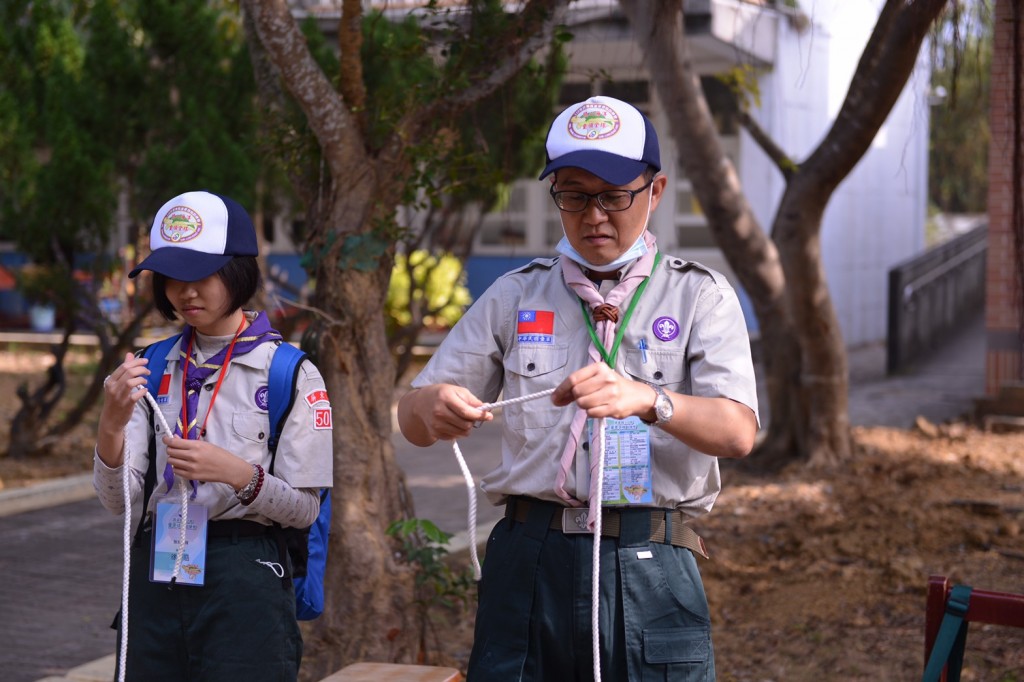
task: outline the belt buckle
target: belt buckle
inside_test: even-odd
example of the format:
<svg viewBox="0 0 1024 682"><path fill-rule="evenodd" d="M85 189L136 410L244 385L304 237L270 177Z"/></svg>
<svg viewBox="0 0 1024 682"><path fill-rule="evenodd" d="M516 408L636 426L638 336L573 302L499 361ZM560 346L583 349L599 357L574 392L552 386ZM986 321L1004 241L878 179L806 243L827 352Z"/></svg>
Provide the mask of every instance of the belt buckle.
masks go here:
<svg viewBox="0 0 1024 682"><path fill-rule="evenodd" d="M568 534L582 534L591 532L588 526L589 509L585 507L575 508L571 507L563 508L561 527L563 533Z"/></svg>

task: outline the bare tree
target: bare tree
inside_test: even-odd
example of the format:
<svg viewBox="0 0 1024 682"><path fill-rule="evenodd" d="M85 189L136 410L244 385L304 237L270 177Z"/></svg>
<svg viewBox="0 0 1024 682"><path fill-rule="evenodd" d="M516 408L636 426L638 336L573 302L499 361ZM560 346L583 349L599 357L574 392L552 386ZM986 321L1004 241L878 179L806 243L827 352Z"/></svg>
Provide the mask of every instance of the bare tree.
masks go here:
<svg viewBox="0 0 1024 682"><path fill-rule="evenodd" d="M661 103L671 114L670 125L682 163L709 222L712 233L753 303L760 325L771 420L756 461L770 467L797 460L828 466L850 456L847 355L828 288L822 263L820 237L823 214L833 192L864 155L910 77L923 41L948 0L887 0L865 48L838 116L820 144L802 161L793 160L747 115L742 122L779 169L787 185L768 234L752 213L737 176L718 139L682 27L682 3L665 0L619 0L641 45Z"/></svg>
<svg viewBox="0 0 1024 682"><path fill-rule="evenodd" d="M404 182L419 169L413 161L412 146L430 141L435 131L514 75L542 47L551 42L567 0L530 0L515 14L504 18L504 28L490 40L462 44L457 59L470 68L458 70L427 99L411 104L382 139L371 140L361 104L369 99L359 69L361 2L344 0L339 45L341 52L340 77L335 81L314 60L285 0L243 0L257 81L267 110L287 108L275 92L279 77L316 139L313 155L293 165L291 179L307 208L304 245L316 283L312 304L319 312L304 340L323 373L334 407L335 482L330 557L326 578L327 610L308 630L306 675L316 676L356 660L414 660L417 650L411 575L395 558L398 544L384 533L389 523L412 514L402 471L397 467L390 441L394 364L385 336L384 303L393 260L394 216ZM494 3L469 3L472 10L502 8ZM474 11L466 13L471 28Z"/></svg>

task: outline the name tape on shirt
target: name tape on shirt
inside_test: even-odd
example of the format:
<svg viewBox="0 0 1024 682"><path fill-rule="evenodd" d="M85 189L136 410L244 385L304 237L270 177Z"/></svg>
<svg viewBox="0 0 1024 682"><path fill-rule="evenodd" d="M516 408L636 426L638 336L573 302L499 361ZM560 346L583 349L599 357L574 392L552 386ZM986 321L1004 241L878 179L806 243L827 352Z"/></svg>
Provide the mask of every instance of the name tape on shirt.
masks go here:
<svg viewBox="0 0 1024 682"><path fill-rule="evenodd" d="M538 343L551 344L553 340L554 320L554 312L541 310L519 310L517 317L517 335L519 343Z"/></svg>

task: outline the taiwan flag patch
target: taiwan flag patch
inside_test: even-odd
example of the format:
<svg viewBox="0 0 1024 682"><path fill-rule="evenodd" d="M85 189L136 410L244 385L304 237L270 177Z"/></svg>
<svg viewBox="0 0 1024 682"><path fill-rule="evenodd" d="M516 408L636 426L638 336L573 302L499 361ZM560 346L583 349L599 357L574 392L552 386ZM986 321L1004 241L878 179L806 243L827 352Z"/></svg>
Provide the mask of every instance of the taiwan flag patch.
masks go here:
<svg viewBox="0 0 1024 682"><path fill-rule="evenodd" d="M553 340L554 320L554 312L538 310L519 310L517 317L517 335L519 343L532 343L551 344Z"/></svg>
<svg viewBox="0 0 1024 682"><path fill-rule="evenodd" d="M165 404L169 402L169 392L171 380L171 374L168 373L163 374L156 399L159 404Z"/></svg>

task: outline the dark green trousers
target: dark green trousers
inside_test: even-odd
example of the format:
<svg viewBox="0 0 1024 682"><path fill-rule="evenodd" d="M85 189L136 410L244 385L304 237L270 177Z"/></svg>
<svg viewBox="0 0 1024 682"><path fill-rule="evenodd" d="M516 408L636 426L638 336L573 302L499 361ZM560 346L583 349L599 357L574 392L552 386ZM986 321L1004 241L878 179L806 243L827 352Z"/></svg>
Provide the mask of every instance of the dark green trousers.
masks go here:
<svg viewBox="0 0 1024 682"><path fill-rule="evenodd" d="M126 680L133 682L222 682L228 680L295 682L302 657L302 639L295 617L295 599L290 580L283 581L272 568L258 561L280 564L278 545L269 534L252 537L212 537L208 539L206 584L200 587L149 582L151 533L143 532L132 551L130 583ZM119 652L122 627L117 621Z"/></svg>
<svg viewBox="0 0 1024 682"><path fill-rule="evenodd" d="M500 521L489 536L480 585L474 644L468 671L468 682L581 682L593 680L591 608L593 539L591 534L565 534L549 527L554 514L561 514L561 506L530 500L528 520L521 523L507 518ZM694 555L687 549L650 542L650 509L624 510L620 537L601 539L599 632L602 679L620 682L683 682L715 680L708 605Z"/></svg>

